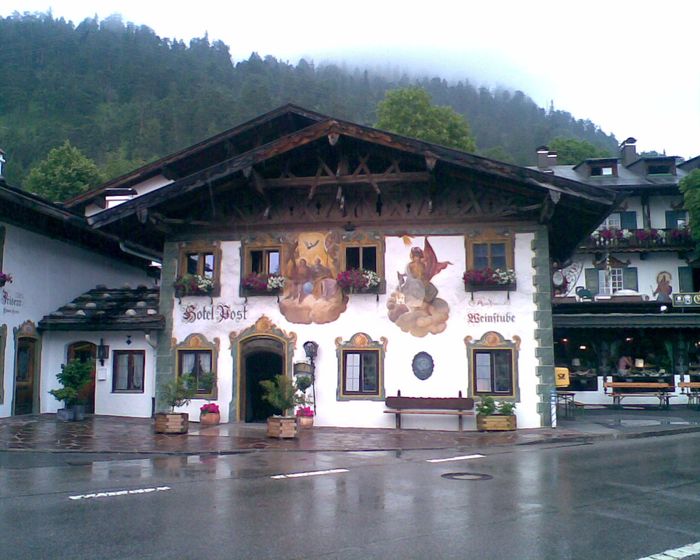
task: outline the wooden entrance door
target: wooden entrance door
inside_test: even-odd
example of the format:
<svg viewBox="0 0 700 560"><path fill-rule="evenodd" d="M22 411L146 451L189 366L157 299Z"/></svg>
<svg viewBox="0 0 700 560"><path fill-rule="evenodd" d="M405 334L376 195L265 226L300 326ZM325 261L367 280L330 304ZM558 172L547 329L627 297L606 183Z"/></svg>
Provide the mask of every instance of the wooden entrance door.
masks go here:
<svg viewBox="0 0 700 560"><path fill-rule="evenodd" d="M17 339L15 373L14 415L30 414L34 413L34 400L37 358L36 354L37 342L35 339L21 337Z"/></svg>
<svg viewBox="0 0 700 560"><path fill-rule="evenodd" d="M85 403L85 412L93 414L95 410L95 390L96 360L97 348L95 344L83 341L72 343L68 348L68 361L77 359L83 362L89 362L92 366L90 382L84 387L79 396L81 402Z"/></svg>

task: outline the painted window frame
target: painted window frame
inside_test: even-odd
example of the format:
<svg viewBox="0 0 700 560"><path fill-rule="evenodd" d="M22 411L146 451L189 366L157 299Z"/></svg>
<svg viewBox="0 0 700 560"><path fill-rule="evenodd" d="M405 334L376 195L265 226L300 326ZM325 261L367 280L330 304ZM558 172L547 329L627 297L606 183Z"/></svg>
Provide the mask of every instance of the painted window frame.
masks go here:
<svg viewBox="0 0 700 560"><path fill-rule="evenodd" d="M179 245L177 278L180 278L186 274L190 273L188 270L188 256L194 254L198 255L198 265L196 274L203 277L209 278L205 273L205 256L212 254L214 261L214 268L211 278L214 286L211 295L217 297L220 293L220 280L222 252L219 243L197 241L192 242L184 242Z"/></svg>
<svg viewBox="0 0 700 560"><path fill-rule="evenodd" d="M479 270L487 268L496 269L502 266L494 266L492 245L504 244L505 260L505 265L507 269L514 270L514 236L511 234L501 234L494 232L485 232L477 234L469 235L465 238L465 245L467 256L467 270ZM487 266L477 266L475 263L475 245L488 245L488 262Z"/></svg>
<svg viewBox="0 0 700 560"><path fill-rule="evenodd" d="M360 255L360 268L364 270L371 270L373 269L364 266L363 259L363 249L368 248L375 248L375 266L376 270L373 270L380 278L380 283L377 289L372 292L385 293L386 289L384 259L385 261L385 241L383 236L379 234L348 233L341 236L340 247L340 256L339 263L341 272L348 270L348 257L347 253L348 249L359 249Z"/></svg>
<svg viewBox="0 0 700 560"><path fill-rule="evenodd" d="M518 357L521 340L517 335L513 336L512 340L508 340L497 331L488 331L478 340L474 341L472 337L468 336L464 339L467 353L468 369L468 397L477 397L492 396L496 398L518 402L520 398L519 383ZM476 358L478 354L499 352L508 351L511 356L511 365L510 372L511 386L508 392L485 391L477 391L477 377ZM492 388L493 390L493 369L491 373Z"/></svg>
<svg viewBox="0 0 700 560"><path fill-rule="evenodd" d="M178 377L182 375L182 357L188 353L209 353L211 358L211 373L213 377L212 387L210 392L202 392L198 389L193 399L217 400L218 392L218 375L217 371L219 344L219 339L215 338L213 342L209 342L203 334L193 333L188 336L183 342L175 346L175 360L176 374Z"/></svg>
<svg viewBox="0 0 700 560"><path fill-rule="evenodd" d="M385 400L384 371L384 362L388 341L385 337L380 337L379 341L374 341L367 333L357 332L349 340L343 341L341 337L335 338L338 372L336 397L338 401L362 400L381 401ZM362 355L372 353L376 354L377 380L377 390L370 392L346 391L347 373L347 356L357 354ZM362 359L359 366L362 367Z"/></svg>
<svg viewBox="0 0 700 560"><path fill-rule="evenodd" d="M146 381L146 371L145 350L113 350L112 355L112 393L117 394L143 394ZM118 356L129 356L129 365L127 373L127 389L118 389L117 385ZM140 389L131 387L133 381L134 373L132 369L132 361L138 356L140 356L141 368L142 372L141 385Z"/></svg>

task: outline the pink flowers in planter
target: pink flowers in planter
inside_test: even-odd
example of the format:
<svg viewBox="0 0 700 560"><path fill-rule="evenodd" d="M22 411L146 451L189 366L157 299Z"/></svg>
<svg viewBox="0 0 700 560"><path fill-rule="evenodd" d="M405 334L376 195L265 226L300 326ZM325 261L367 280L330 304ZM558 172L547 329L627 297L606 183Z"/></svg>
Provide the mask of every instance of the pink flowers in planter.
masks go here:
<svg viewBox="0 0 700 560"><path fill-rule="evenodd" d="M302 406L296 409L296 416L303 417L313 417L314 413L312 408L308 406Z"/></svg>
<svg viewBox="0 0 700 560"><path fill-rule="evenodd" d="M483 269L471 269L466 271L463 276L463 280L466 286L506 286L514 284L516 278L514 270L508 269L496 269L487 268Z"/></svg>
<svg viewBox="0 0 700 560"><path fill-rule="evenodd" d="M0 272L0 287L5 285L7 283L12 283L13 279L12 275L8 273L6 273Z"/></svg>
<svg viewBox="0 0 700 560"><path fill-rule="evenodd" d="M348 291L359 292L369 290L376 288L380 285L381 279L377 273L371 270L357 269L349 269L338 274L336 280L341 289Z"/></svg>
<svg viewBox="0 0 700 560"><path fill-rule="evenodd" d="M203 414L216 414L220 413L220 409L217 403L206 403L200 407L200 413Z"/></svg>
<svg viewBox="0 0 700 560"><path fill-rule="evenodd" d="M278 274L250 273L243 279L242 284L245 289L257 292L272 292L283 289L285 284L285 277Z"/></svg>

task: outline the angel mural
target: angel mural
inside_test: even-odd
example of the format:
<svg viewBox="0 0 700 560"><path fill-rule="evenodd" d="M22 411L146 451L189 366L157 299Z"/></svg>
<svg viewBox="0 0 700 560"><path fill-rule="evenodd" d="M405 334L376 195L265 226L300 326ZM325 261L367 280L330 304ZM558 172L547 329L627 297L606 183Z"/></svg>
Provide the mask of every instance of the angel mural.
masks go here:
<svg viewBox="0 0 700 560"><path fill-rule="evenodd" d="M286 278L284 292L279 304L281 312L289 322L305 324L316 323L326 323L335 321L346 308L348 299L337 283L336 278L338 270L339 239L336 233L302 233L287 242L284 252L288 259L283 265L283 273Z"/></svg>
<svg viewBox="0 0 700 560"><path fill-rule="evenodd" d="M414 245L410 251L410 260L405 269L404 273L397 272L398 280L398 287L391 295L387 301L388 317L404 331L418 337L423 337L430 333L437 334L445 330L449 313L449 306L446 301L438 298L438 290L431 281L433 277L452 263L439 261L426 236L423 249ZM410 243L410 239L404 240Z"/></svg>

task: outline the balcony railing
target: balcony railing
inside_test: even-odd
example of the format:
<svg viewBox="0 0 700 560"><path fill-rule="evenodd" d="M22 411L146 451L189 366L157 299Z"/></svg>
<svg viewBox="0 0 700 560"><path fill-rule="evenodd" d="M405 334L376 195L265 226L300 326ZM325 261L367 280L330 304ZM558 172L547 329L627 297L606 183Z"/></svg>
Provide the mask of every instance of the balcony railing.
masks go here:
<svg viewBox="0 0 700 560"><path fill-rule="evenodd" d="M626 229L604 228L594 232L582 245L582 249L606 249L613 248L618 251L679 250L686 250L694 247L694 242L688 229L658 229L654 228L642 229Z"/></svg>

